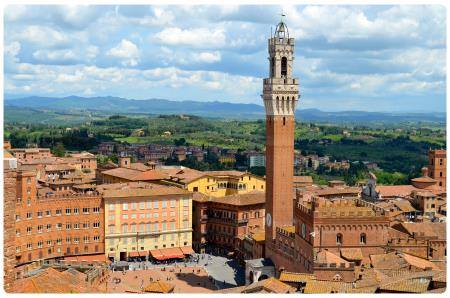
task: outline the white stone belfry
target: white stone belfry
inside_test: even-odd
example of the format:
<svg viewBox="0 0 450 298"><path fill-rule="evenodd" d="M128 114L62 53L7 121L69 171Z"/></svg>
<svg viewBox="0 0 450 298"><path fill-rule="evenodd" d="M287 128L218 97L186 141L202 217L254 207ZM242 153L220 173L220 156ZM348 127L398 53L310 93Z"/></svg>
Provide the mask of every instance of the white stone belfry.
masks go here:
<svg viewBox="0 0 450 298"><path fill-rule="evenodd" d="M268 41L269 62L270 67L269 74L269 78L264 79L263 84L263 92L262 96L266 111L266 115L281 116L285 116L294 115L295 110L298 100L299 95L298 78L293 78L292 74L294 55L294 38L290 38L287 26L282 20L276 27L275 33Z"/></svg>

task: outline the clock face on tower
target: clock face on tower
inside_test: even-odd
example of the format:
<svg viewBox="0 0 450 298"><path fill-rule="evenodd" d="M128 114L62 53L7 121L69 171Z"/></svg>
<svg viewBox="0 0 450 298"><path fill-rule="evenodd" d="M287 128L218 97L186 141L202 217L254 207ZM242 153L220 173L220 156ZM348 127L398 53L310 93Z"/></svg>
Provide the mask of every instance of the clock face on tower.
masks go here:
<svg viewBox="0 0 450 298"><path fill-rule="evenodd" d="M266 217L266 224L269 228L271 226L272 222L272 218L269 212L268 214L267 212Z"/></svg>

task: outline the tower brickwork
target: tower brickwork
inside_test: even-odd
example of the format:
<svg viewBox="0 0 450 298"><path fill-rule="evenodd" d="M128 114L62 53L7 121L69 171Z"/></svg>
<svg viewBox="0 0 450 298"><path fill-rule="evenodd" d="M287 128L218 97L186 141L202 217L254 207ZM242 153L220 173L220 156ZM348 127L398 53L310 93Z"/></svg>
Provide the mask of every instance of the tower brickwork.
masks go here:
<svg viewBox="0 0 450 298"><path fill-rule="evenodd" d="M446 189L446 150L430 150L428 155L429 159L428 173L430 177L438 181L438 185L442 187L445 191Z"/></svg>
<svg viewBox="0 0 450 298"><path fill-rule="evenodd" d="M293 188L294 133L295 125L294 114L298 99L298 79L292 76L294 53L294 38L290 38L287 26L282 20L277 26L275 33L268 41L269 63L269 78L264 79L262 97L264 102L266 114L266 215L265 234L267 258L271 253L270 247L275 237L277 227L289 226L293 225L293 201L294 197Z"/></svg>

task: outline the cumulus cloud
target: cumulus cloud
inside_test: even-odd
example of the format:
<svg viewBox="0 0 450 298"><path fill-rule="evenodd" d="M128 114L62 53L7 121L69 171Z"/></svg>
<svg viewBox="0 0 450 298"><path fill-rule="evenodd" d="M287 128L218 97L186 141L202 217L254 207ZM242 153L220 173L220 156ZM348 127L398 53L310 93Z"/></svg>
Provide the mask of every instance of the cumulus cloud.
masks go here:
<svg viewBox="0 0 450 298"><path fill-rule="evenodd" d="M281 9L287 13L286 21L291 35L296 38L296 58L294 62L294 75L300 77L302 98L300 107L338 108L357 107L362 110L395 107L397 99L410 103L406 106L422 107L425 101L429 109L442 110L445 105L446 73L446 12L444 7L436 5L353 6L349 5L331 6L314 5L292 6L218 6L212 5L178 6L100 6L10 5L5 8L5 49L4 53L5 73L5 88L6 92L48 95L111 95L142 98L154 97L180 99L213 100L218 99L260 103L261 78L267 75L267 41L272 27L278 22Z"/></svg>
<svg viewBox="0 0 450 298"><path fill-rule="evenodd" d="M127 66L135 66L138 64L139 56L139 48L132 42L126 39L122 39L120 43L115 47L111 48L107 53L107 55L119 58L123 59L122 60L122 65Z"/></svg>

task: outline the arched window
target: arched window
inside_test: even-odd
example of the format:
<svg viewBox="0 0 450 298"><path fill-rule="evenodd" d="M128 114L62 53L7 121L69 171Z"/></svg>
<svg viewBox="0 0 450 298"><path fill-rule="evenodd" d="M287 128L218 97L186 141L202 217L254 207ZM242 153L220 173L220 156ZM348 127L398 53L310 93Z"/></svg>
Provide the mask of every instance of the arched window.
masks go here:
<svg viewBox="0 0 450 298"><path fill-rule="evenodd" d="M367 234L364 233L360 234L360 244L366 244L366 235Z"/></svg>
<svg viewBox="0 0 450 298"><path fill-rule="evenodd" d="M281 62L281 76L287 76L287 59L286 57L282 57Z"/></svg>
<svg viewBox="0 0 450 298"><path fill-rule="evenodd" d="M338 233L336 236L336 244L338 245L342 245L343 241L343 237L341 233Z"/></svg>

